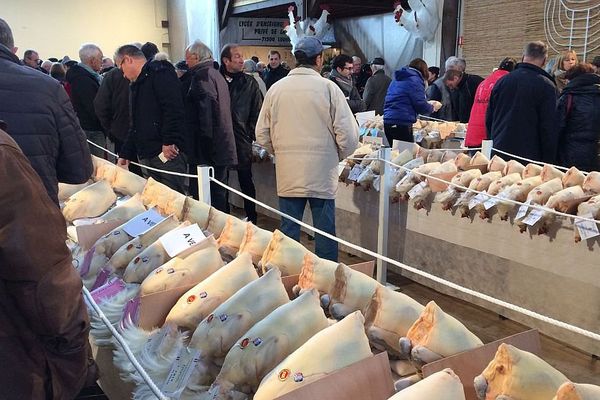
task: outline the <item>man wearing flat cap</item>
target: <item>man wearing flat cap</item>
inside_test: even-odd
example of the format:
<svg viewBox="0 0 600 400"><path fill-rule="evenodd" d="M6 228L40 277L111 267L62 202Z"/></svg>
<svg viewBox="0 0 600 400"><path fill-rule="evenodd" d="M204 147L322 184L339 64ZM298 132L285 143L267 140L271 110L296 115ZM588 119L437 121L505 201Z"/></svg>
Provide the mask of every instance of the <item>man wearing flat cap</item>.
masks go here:
<svg viewBox="0 0 600 400"><path fill-rule="evenodd" d="M297 65L285 78L273 84L266 94L256 127L256 141L275 156L276 179L280 211L301 221L306 203L310 205L314 226L323 231L335 235L335 199L338 183L338 162L350 155L358 146L358 126L342 91L333 81L322 78L319 72L323 63L322 53L324 49L320 41L314 37L304 37L299 40L294 49ZM337 261L338 253L337 242L316 234L315 239L315 253L322 258ZM296 240L300 240L300 226L284 217L280 228L283 233Z"/></svg>
<svg viewBox="0 0 600 400"><path fill-rule="evenodd" d="M386 75L384 68L385 63L383 58L378 57L373 59L370 64L373 75L368 79L363 96L367 111L374 110L378 116L383 114L384 103L388 88L391 82L391 78Z"/></svg>

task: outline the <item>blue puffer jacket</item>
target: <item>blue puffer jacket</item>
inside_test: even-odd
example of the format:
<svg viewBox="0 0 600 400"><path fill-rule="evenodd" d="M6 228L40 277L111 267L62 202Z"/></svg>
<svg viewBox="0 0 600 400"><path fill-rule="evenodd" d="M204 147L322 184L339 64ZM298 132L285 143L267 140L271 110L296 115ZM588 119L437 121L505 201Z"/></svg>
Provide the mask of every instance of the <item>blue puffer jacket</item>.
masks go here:
<svg viewBox="0 0 600 400"><path fill-rule="evenodd" d="M425 88L423 77L419 71L410 67L404 67L395 72L394 80L390 84L385 100L384 111L384 123L388 125L411 125L416 122L417 114L429 114L433 111L433 107L426 101Z"/></svg>

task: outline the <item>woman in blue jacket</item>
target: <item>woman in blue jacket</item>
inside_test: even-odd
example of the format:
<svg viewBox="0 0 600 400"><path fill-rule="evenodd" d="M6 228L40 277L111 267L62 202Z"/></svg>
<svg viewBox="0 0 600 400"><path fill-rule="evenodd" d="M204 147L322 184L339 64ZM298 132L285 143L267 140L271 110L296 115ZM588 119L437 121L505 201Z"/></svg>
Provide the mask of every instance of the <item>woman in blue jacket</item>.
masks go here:
<svg viewBox="0 0 600 400"><path fill-rule="evenodd" d="M433 106L427 102L425 92L425 81L428 75L428 68L426 62L418 57L411 61L409 65L395 72L394 79L390 85L385 99L384 110L384 131L391 147L393 140L399 140L413 142L412 126L416 121L418 114L429 114L433 112Z"/></svg>

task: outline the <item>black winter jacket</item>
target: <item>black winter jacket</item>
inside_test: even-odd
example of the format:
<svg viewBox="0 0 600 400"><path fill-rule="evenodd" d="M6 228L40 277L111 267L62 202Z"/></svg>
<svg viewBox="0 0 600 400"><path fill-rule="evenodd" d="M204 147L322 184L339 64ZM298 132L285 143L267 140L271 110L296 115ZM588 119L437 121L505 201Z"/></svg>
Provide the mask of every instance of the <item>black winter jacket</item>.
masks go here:
<svg viewBox="0 0 600 400"><path fill-rule="evenodd" d="M67 82L71 85L71 100L80 122L82 129L90 131L103 131L100 121L96 115L93 103L100 85L96 77L84 68L79 65L74 65L67 71L66 78Z"/></svg>
<svg viewBox="0 0 600 400"><path fill-rule="evenodd" d="M218 70L213 67L213 61L209 60L201 63L190 69L191 77L189 89L185 97L186 131L188 142L188 153L191 165L232 166L237 164L236 145L233 130L229 90L225 80Z"/></svg>
<svg viewBox="0 0 600 400"><path fill-rule="evenodd" d="M231 107L232 121L238 160L238 167L243 168L250 168L252 160L252 143L255 139L255 129L262 105L263 97L257 82L253 77L242 72L234 74L227 74L222 67L221 72L228 83L231 101Z"/></svg>
<svg viewBox="0 0 600 400"><path fill-rule="evenodd" d="M18 144L29 160L32 166L41 178L51 199L58 205L58 182L77 184L83 183L89 179L93 172L92 162L85 135L80 126L70 101L64 89L58 81L31 68L20 65L19 59L5 46L0 45L0 119L6 122L8 132Z"/></svg>
<svg viewBox="0 0 600 400"><path fill-rule="evenodd" d="M493 142L494 147L518 156L544 162L555 163L557 158L558 136L558 120L556 111L558 92L551 75L535 65L527 63L519 63L514 71L500 79L493 88L486 116L486 129Z"/></svg>
<svg viewBox="0 0 600 400"><path fill-rule="evenodd" d="M366 111L374 110L378 116L383 114L385 99L387 92L391 82L391 78L387 76L383 70L378 70L367 80L363 96Z"/></svg>
<svg viewBox="0 0 600 400"><path fill-rule="evenodd" d="M265 82L267 91L275 83L281 79L287 76L290 71L281 65L273 70L269 65L264 71L263 78Z"/></svg>
<svg viewBox="0 0 600 400"><path fill-rule="evenodd" d="M559 150L559 163L566 167L574 166L583 171L600 171L600 76L593 74L585 74L575 78L566 85L559 100L558 107L558 114L560 119Z"/></svg>
<svg viewBox="0 0 600 400"><path fill-rule="evenodd" d="M109 138L114 141L115 139L123 143L126 139L130 126L130 113L129 94L130 96L129 81L123 75L122 71L118 68L113 68L105 73L94 102L94 106L96 114L102 125L104 130Z"/></svg>
<svg viewBox="0 0 600 400"><path fill-rule="evenodd" d="M476 91L479 85L484 79L477 75L471 75L465 73L462 78L456 90L449 91L453 105L452 109L456 114L456 120L466 124L469 120L471 111L474 101Z"/></svg>
<svg viewBox="0 0 600 400"><path fill-rule="evenodd" d="M335 70L333 70L330 75L330 79L341 89L350 107L353 114L365 111L366 107L364 102L361 97L358 90L354 84L352 78L345 78Z"/></svg>
<svg viewBox="0 0 600 400"><path fill-rule="evenodd" d="M144 66L137 80L131 84L131 128L121 151L120 157L131 160L152 158L161 153L163 145L175 145L181 149L185 149L185 139L184 110L180 86L174 67L167 61L148 61Z"/></svg>

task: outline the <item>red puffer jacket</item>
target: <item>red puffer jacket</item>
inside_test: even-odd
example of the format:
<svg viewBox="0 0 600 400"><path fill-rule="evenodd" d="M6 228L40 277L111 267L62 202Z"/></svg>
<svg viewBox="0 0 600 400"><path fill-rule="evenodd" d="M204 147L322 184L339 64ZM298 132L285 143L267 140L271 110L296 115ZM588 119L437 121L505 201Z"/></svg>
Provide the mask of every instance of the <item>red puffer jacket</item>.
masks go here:
<svg viewBox="0 0 600 400"><path fill-rule="evenodd" d="M481 142L487 138L485 122L486 113L488 106L492 90L498 80L510 72L503 70L496 70L489 76L478 86L470 116L465 141L465 146L473 147L477 147L481 146Z"/></svg>

